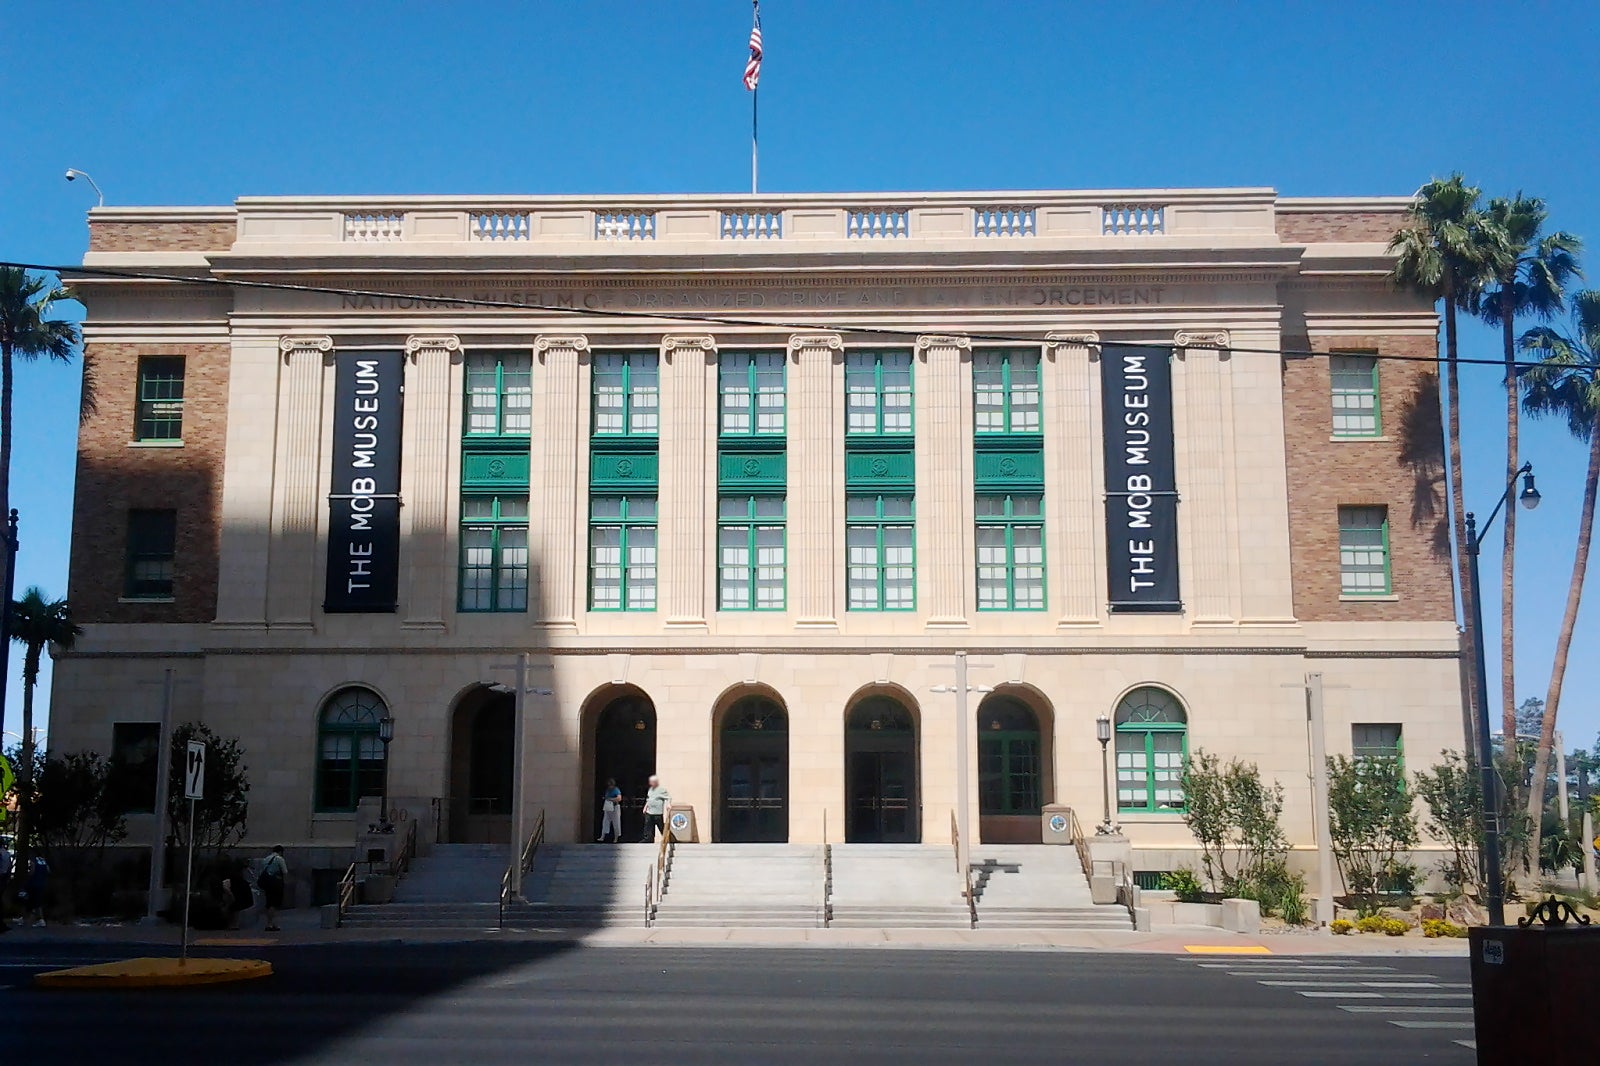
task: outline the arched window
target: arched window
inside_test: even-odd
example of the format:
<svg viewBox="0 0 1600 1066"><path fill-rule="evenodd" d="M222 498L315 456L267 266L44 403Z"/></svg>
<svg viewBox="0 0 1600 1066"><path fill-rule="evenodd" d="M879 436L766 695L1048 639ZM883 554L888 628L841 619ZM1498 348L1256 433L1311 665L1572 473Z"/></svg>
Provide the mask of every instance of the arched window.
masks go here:
<svg viewBox="0 0 1600 1066"><path fill-rule="evenodd" d="M352 687L337 692L325 703L319 718L315 809L326 812L354 811L361 797L382 795L385 777L385 749L380 736L380 723L388 714L386 705L377 694L366 688Z"/></svg>
<svg viewBox="0 0 1600 1066"><path fill-rule="evenodd" d="M1187 755L1186 714L1176 697L1162 688L1144 687L1132 691L1119 702L1115 712L1118 810L1125 813L1174 812L1186 809L1180 780Z"/></svg>
<svg viewBox="0 0 1600 1066"><path fill-rule="evenodd" d="M1015 698L1003 695L992 695L985 699L978 711L978 737L980 816L1039 814L1041 808L1041 734L1037 716L1028 706Z"/></svg>

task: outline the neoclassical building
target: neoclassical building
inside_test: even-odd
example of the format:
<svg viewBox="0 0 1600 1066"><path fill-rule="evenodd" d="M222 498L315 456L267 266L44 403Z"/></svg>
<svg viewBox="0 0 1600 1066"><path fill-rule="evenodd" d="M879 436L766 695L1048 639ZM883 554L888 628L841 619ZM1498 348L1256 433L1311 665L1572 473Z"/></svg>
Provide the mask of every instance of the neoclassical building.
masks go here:
<svg viewBox="0 0 1600 1066"><path fill-rule="evenodd" d="M1388 286L1385 247L1407 204L1400 198L1289 199L1265 189L950 194L630 197L243 198L227 208L96 208L80 291L100 406L81 428L69 594L86 636L55 665L51 746L142 758L152 751L165 671L173 671L174 722L201 720L243 742L251 774L251 843L348 849L362 798L381 794L436 841L506 841L517 796L556 841L594 839L606 780L636 798L655 771L707 841L946 841L962 788L981 841L1039 841L1041 807L1066 803L1091 827L1103 817L1099 717L1109 717L1112 812L1147 871L1193 862L1177 774L1197 749L1253 761L1287 790L1285 826L1298 848L1312 845L1306 677L1322 674L1331 753L1458 748L1462 698L1449 569L1435 549L1435 316L1430 305ZM957 730L954 653L971 662L967 729ZM529 656L518 759L513 667ZM956 781L957 735L969 738L969 780Z"/></svg>

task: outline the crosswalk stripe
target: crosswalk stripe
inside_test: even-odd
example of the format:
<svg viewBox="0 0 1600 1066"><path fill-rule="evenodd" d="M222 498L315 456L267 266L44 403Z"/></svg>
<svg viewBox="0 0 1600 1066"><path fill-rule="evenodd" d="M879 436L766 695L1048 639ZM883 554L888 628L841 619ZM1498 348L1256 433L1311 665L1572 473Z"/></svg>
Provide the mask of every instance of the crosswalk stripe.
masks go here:
<svg viewBox="0 0 1600 1066"><path fill-rule="evenodd" d="M1307 979L1305 980L1260 980L1259 984L1272 987L1359 988L1426 989L1470 989L1470 983L1466 982L1408 981L1377 981L1373 980L1337 981Z"/></svg>
<svg viewBox="0 0 1600 1066"><path fill-rule="evenodd" d="M1402 1028L1413 1029L1471 1029L1475 1025L1471 1019L1457 1021L1400 1020L1390 1020L1389 1024Z"/></svg>
<svg viewBox="0 0 1600 1066"><path fill-rule="evenodd" d="M1299 995L1310 998L1348 998L1381 999L1386 998L1403 1000L1408 999L1463 1000L1470 1001L1470 994L1444 991L1423 992L1373 991L1326 991L1296 990Z"/></svg>
<svg viewBox="0 0 1600 1066"><path fill-rule="evenodd" d="M1420 1005L1386 1006L1340 1005L1339 1009L1352 1013L1375 1014L1429 1014L1472 1015L1472 1008L1468 1007Z"/></svg>
<svg viewBox="0 0 1600 1066"><path fill-rule="evenodd" d="M1476 1050L1477 1046L1475 1040L1455 1040L1454 1043L1469 1049Z"/></svg>

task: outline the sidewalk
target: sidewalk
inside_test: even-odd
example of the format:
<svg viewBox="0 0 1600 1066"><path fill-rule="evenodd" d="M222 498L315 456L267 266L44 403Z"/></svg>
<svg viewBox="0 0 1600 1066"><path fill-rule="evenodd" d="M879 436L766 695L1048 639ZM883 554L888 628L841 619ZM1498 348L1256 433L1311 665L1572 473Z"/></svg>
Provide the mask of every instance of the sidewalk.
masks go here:
<svg viewBox="0 0 1600 1066"><path fill-rule="evenodd" d="M481 931L459 930L321 929L316 912L296 911L281 915L282 933L253 930L196 932L190 944L206 949L358 943L439 943L469 941L566 942L609 947L669 946L678 947L851 948L1127 952L1171 955L1192 952L1293 955L1465 957L1469 950L1465 939L1393 938L1379 935L1235 934L1212 927L1162 927L1150 932L1097 931L831 928L824 929L674 928L616 927L592 930ZM0 938L0 957L24 945L95 943L177 947L180 939L176 927L135 925L79 925L13 929Z"/></svg>

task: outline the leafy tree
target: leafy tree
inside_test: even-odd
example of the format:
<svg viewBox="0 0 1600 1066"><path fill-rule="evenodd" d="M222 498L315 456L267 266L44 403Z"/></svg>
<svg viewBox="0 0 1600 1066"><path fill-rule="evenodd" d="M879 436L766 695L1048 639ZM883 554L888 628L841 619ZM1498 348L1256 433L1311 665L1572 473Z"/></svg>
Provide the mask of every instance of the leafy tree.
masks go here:
<svg viewBox="0 0 1600 1066"><path fill-rule="evenodd" d="M1482 836L1481 780L1478 768L1474 761L1456 752L1443 751L1441 761L1428 770L1419 772L1414 776L1415 790L1427 806L1428 816L1422 827L1430 836L1445 843L1451 853L1439 861L1439 871L1453 890L1462 891L1479 883Z"/></svg>
<svg viewBox="0 0 1600 1066"><path fill-rule="evenodd" d="M1536 327L1522 335L1522 349L1539 355L1542 361L1522 373L1523 405L1529 416L1562 418L1574 436L1590 445L1574 560L1564 616L1559 634L1533 762L1533 780L1542 785L1529 791L1527 814L1534 827L1530 854L1539 855L1538 836L1544 781L1548 773L1567 662L1582 595L1593 530L1597 490L1600 485L1600 290L1585 290L1573 298L1573 331L1569 337L1549 327Z"/></svg>
<svg viewBox="0 0 1600 1066"><path fill-rule="evenodd" d="M1418 838L1416 819L1401 760L1396 757L1366 757L1353 760L1341 755L1328 758L1330 841L1347 893L1357 898L1357 910L1364 915L1377 913L1377 896L1404 866L1402 856L1415 847Z"/></svg>
<svg viewBox="0 0 1600 1066"><path fill-rule="evenodd" d="M179 725L172 733L168 801L169 826L179 847L186 847L191 835L189 800L185 798L184 776L188 741L203 741L207 748L203 798L195 802L193 833L197 850L210 850L218 859L224 850L242 840L247 828L249 781L242 748L236 738L223 738L202 721Z"/></svg>
<svg viewBox="0 0 1600 1066"><path fill-rule="evenodd" d="M35 749L33 737L33 702L44 648L52 643L70 649L83 630L71 621L69 605L63 600L47 600L40 589L35 586L27 589L22 598L10 604L9 620L12 639L24 645L23 683L23 713L20 772L18 778L19 820L23 827L18 836L18 860L20 869L28 856L32 833L27 827L30 819L35 773Z"/></svg>
<svg viewBox="0 0 1600 1066"><path fill-rule="evenodd" d="M1284 794L1280 784L1264 785L1257 767L1233 758L1224 767L1216 755L1198 751L1187 761L1181 778L1187 807L1184 818L1202 849L1202 867L1206 880L1226 895L1259 890L1266 874L1283 865L1289 846L1280 823Z"/></svg>
<svg viewBox="0 0 1600 1066"><path fill-rule="evenodd" d="M1541 728L1545 701L1536 697L1528 697L1517 707L1513 725L1515 734L1520 737L1536 736Z"/></svg>
<svg viewBox="0 0 1600 1066"><path fill-rule="evenodd" d="M1543 200L1518 194L1514 197L1491 199L1484 216L1505 235L1508 252L1491 287L1479 295L1474 310L1487 324L1501 328L1507 393L1506 480L1511 481L1520 465L1519 428L1515 320L1520 316L1548 320L1563 310L1567 286L1582 275L1578 262L1582 241L1568 232L1542 233L1548 214ZM1514 506L1502 516L1503 543L1501 605L1501 670L1503 731L1513 732L1515 719L1513 582L1517 517Z"/></svg>
<svg viewBox="0 0 1600 1066"><path fill-rule="evenodd" d="M113 801L108 787L109 769L106 760L90 750L41 760L37 780L37 792L31 814L34 834L39 845L48 853L55 876L69 887L68 895L80 904L89 887L88 881L101 867L105 845L121 842L126 836L125 818Z"/></svg>

